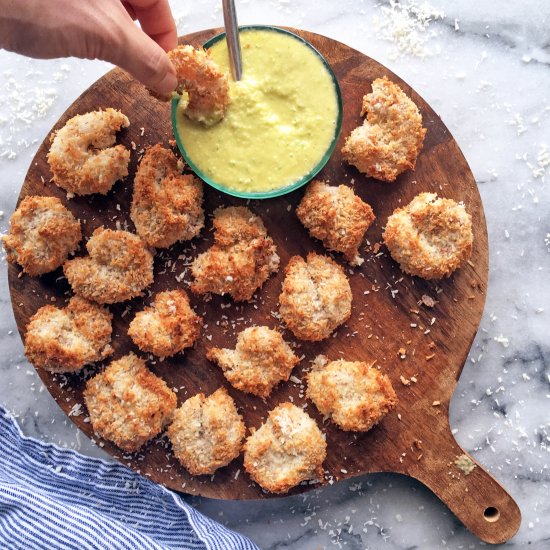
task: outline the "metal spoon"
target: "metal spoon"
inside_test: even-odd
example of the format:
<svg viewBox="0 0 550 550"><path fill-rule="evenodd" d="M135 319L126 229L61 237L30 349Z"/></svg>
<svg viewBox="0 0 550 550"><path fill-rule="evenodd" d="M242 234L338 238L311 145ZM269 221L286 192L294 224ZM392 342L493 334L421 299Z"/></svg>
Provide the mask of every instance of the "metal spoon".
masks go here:
<svg viewBox="0 0 550 550"><path fill-rule="evenodd" d="M234 81L239 81L242 76L242 60L240 43L236 10L234 0L223 0L222 3L223 7L224 23L226 33L226 37L229 53L231 70Z"/></svg>

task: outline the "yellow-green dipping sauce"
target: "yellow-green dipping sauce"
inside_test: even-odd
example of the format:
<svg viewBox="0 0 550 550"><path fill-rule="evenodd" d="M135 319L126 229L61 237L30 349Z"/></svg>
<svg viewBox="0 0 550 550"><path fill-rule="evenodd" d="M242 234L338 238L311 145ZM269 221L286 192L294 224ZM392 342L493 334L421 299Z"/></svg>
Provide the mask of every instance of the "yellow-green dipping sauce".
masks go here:
<svg viewBox="0 0 550 550"><path fill-rule="evenodd" d="M318 54L311 48L293 35L269 29L241 29L240 33L243 67L242 81L235 81L229 76L231 102L222 121L208 127L187 118L181 109L177 108L176 127L188 161L208 180L231 191L243 193L266 193L289 186L311 174L324 158L334 141L339 113L339 101L333 77ZM210 48L211 56L230 76L229 56L225 39L220 39Z"/></svg>

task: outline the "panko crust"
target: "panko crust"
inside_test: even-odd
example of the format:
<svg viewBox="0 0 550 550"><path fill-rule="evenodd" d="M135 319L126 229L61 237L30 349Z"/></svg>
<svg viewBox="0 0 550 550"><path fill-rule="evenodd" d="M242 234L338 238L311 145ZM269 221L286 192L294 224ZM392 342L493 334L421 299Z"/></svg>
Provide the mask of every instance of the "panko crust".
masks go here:
<svg viewBox="0 0 550 550"><path fill-rule="evenodd" d="M326 357L321 355L315 359L313 369L307 374L307 396L324 416L329 418L343 430L348 431L368 431L376 424L391 410L397 405L398 400L389 378L374 367L374 362L350 361L343 360L329 361Z"/></svg>
<svg viewBox="0 0 550 550"><path fill-rule="evenodd" d="M462 203L457 203L451 199L440 198L434 193L420 193L406 207L396 209L388 219L383 235L383 239L393 258L406 273L428 279L440 279L449 276L470 258L473 244L472 219Z"/></svg>
<svg viewBox="0 0 550 550"><path fill-rule="evenodd" d="M78 195L87 195L95 193L106 194L118 180L128 175L128 165L130 158L130 151L122 145L114 146L117 132L130 125L129 118L117 110L108 107L107 109L95 111L73 117L60 129L50 136L51 146L47 158L53 177L53 181L61 188Z"/></svg>
<svg viewBox="0 0 550 550"><path fill-rule="evenodd" d="M173 421L167 429L167 433L172 445L173 452L181 464L193 475L203 475L212 474L218 469L227 465L240 454L243 440L246 429L242 417L238 412L235 403L223 386L208 397L201 392L187 400L176 410Z"/></svg>
<svg viewBox="0 0 550 550"><path fill-rule="evenodd" d="M168 52L168 57L174 66L178 82L177 92L181 94L186 93L187 97L184 111L186 116L193 120L204 124L208 126L216 123L223 119L227 108L230 103L230 94L228 77L204 49L196 49L190 45L181 45Z"/></svg>
<svg viewBox="0 0 550 550"><path fill-rule="evenodd" d="M323 478L322 464L326 457L326 442L324 436L313 419L300 408L287 402L279 405L269 412L266 422L256 431L248 437L244 445L244 467L254 481L264 489L273 493L286 493L290 489L305 480L319 480Z"/></svg>
<svg viewBox="0 0 550 550"><path fill-rule="evenodd" d="M204 226L204 212L202 207L203 193L202 182L192 175L182 175L178 165L178 160L172 151L157 144L147 150L140 162L135 178L130 216L136 228L137 232L150 247L166 248L178 241L190 240L198 235Z"/></svg>
<svg viewBox="0 0 550 550"><path fill-rule="evenodd" d="M329 257L310 253L305 261L301 256L293 256L287 265L281 293L279 297L280 313L283 321L296 337L302 340L319 341L329 337L334 330L348 319L351 314L352 294L349 282L342 268Z"/></svg>
<svg viewBox="0 0 550 550"><path fill-rule="evenodd" d="M155 375L146 367L145 362L134 354L130 353L111 363L105 370L89 380L84 391L84 397L94 432L99 436L112 442L124 451L135 452L148 441L160 433L171 420L177 405L177 399L175 394L162 379Z"/></svg>
<svg viewBox="0 0 550 550"><path fill-rule="evenodd" d="M383 181L392 182L404 171L415 168L416 160L422 147L426 129L422 127L422 117L417 107L398 85L384 77L372 81L372 93L364 95L361 116L366 116L363 125L353 130L342 148L343 158L349 163L357 167L360 172Z"/></svg>
<svg viewBox="0 0 550 550"><path fill-rule="evenodd" d="M109 304L124 301L142 294L143 290L153 282L153 255L140 237L127 231L106 229L101 227L95 230L86 245L89 255L66 261L64 265L64 272L75 294L98 303Z"/></svg>
<svg viewBox="0 0 550 550"><path fill-rule="evenodd" d="M211 293L221 295L230 294L235 301L249 301L256 291L261 288L271 274L278 270L279 260L274 242L268 235L261 218L254 214L246 207L217 208L214 212L214 245L196 258L191 267L194 280L191 285L191 289L194 293L201 294Z"/></svg>
<svg viewBox="0 0 550 550"><path fill-rule="evenodd" d="M189 298L185 291L181 289L161 292L156 295L152 305L137 313L129 326L128 334L141 351L152 353L162 358L172 356L193 345L200 335L201 325L201 319L190 306Z"/></svg>
<svg viewBox="0 0 550 550"><path fill-rule="evenodd" d="M212 348L207 351L207 358L216 363L222 368L225 377L236 389L262 397L267 397L279 382L288 380L293 369L299 360L290 347L283 339L282 335L277 331L264 326L255 326L247 328L238 334L236 348L235 350L224 348Z"/></svg>
<svg viewBox="0 0 550 550"><path fill-rule="evenodd" d="M113 350L110 344L112 331L112 315L107 308L103 307L77 296L73 296L65 308L59 308L49 305L40 308L31 318L27 326L24 340L26 357L33 365L55 373L75 372L81 369L86 365L102 360L112 354Z"/></svg>
<svg viewBox="0 0 550 550"><path fill-rule="evenodd" d="M372 208L354 193L353 189L344 185L336 187L330 186L320 180L314 180L309 185L296 211L298 218L308 230L310 235L322 241L326 249L343 253L347 261L354 265L361 265L364 261L359 255L359 249L365 233L375 219Z"/></svg>
<svg viewBox="0 0 550 550"><path fill-rule="evenodd" d="M21 202L10 219L10 229L8 234L2 237L3 245L7 255L8 262L20 264L24 272L32 276L37 276L57 269L77 248L82 236L80 223L58 198L49 196L27 196Z"/></svg>

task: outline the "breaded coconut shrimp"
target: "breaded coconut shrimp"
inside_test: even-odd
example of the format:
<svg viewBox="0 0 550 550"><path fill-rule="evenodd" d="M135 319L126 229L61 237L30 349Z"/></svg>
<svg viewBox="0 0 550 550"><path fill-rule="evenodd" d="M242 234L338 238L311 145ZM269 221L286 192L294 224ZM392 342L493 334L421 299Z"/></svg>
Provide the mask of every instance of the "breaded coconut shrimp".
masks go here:
<svg viewBox="0 0 550 550"><path fill-rule="evenodd" d="M178 167L178 160L172 151L157 144L147 150L140 162L134 181L134 189L130 215L138 233L149 246L160 248L168 247L180 240L189 240L197 236L204 225L204 212L202 207L203 191L202 182L190 174L183 175Z"/></svg>
<svg viewBox="0 0 550 550"><path fill-rule="evenodd" d="M152 305L137 313L135 317L129 326L128 334L141 351L153 353L162 358L172 356L193 345L200 335L201 325L201 319L190 306L189 299L184 289L175 290L162 292L156 295Z"/></svg>
<svg viewBox="0 0 550 550"><path fill-rule="evenodd" d="M132 353L130 353L110 363L106 369L87 381L84 393L84 398L94 432L100 437L110 441L125 451L134 452L141 448L144 444L157 435L170 423L177 405L177 397L164 380L152 373L147 367L144 360Z"/></svg>
<svg viewBox="0 0 550 550"><path fill-rule="evenodd" d="M281 319L297 338L308 341L319 341L329 337L335 329L348 320L351 314L352 294L348 279L343 269L334 261L330 257L309 253L305 261L300 255L291 257L285 269L285 277L279 298Z"/></svg>
<svg viewBox="0 0 550 550"><path fill-rule="evenodd" d="M238 334L237 341L235 349L219 348L209 348L206 355L208 359L218 364L222 369L226 378L236 389L262 397L268 397L272 390L279 382L288 380L293 369L299 360L290 347L283 339L282 335L277 331L264 326L255 326L247 328Z"/></svg>
<svg viewBox="0 0 550 550"><path fill-rule="evenodd" d="M100 304L110 304L124 301L140 295L144 289L153 282L153 255L144 242L140 237L127 231L106 229L102 227L95 230L86 245L89 256L75 258L64 263L64 272L75 294Z"/></svg>
<svg viewBox="0 0 550 550"><path fill-rule="evenodd" d="M113 349L110 344L112 331L112 314L104 307L74 295L65 308L59 308L49 305L41 307L33 316L28 323L25 338L25 355L33 365L55 373L75 372L87 365L104 359L113 353Z"/></svg>
<svg viewBox="0 0 550 550"><path fill-rule="evenodd" d="M174 419L167 429L167 434L172 444L172 449L179 462L193 475L211 475L219 468L227 465L240 454L242 441L246 430L245 425L235 403L225 388L222 387L207 397L200 393L186 400L174 413Z"/></svg>
<svg viewBox="0 0 550 550"><path fill-rule="evenodd" d="M354 265L361 265L364 261L359 254L359 249L365 233L374 220L375 216L370 205L360 199L349 186L341 185L337 187L328 185L322 181L314 180L309 184L305 194L296 211L298 217L304 226L308 229L311 236L320 239L328 250L334 250L343 253L347 261Z"/></svg>
<svg viewBox="0 0 550 550"><path fill-rule="evenodd" d="M405 207L396 209L388 219L383 235L383 239L392 257L406 273L428 279L439 279L450 276L453 272L467 262L471 255L473 242L472 219L462 203L456 203L453 199L440 198L434 193L420 193Z"/></svg>
<svg viewBox="0 0 550 550"><path fill-rule="evenodd" d="M195 280L191 284L191 291L197 294L211 293L220 295L229 294L236 301L250 301L257 290L262 287L272 273L276 272L280 264L276 246L266 229L260 217L251 212L247 207L235 207L217 208L214 212L213 226L214 230L214 244L206 251L196 257L190 269Z"/></svg>
<svg viewBox="0 0 550 550"><path fill-rule="evenodd" d="M326 356L320 355L315 358L312 369L307 376L307 397L313 401L323 416L329 418L342 429L346 431L368 431L375 425L391 410L397 405L398 400L389 378L374 367L374 362L350 361L340 359L330 362Z"/></svg>
<svg viewBox="0 0 550 550"><path fill-rule="evenodd" d="M280 404L268 413L268 417L264 424L249 436L244 445L244 467L254 481L267 491L274 493L285 493L293 487L306 480L320 480L324 477L322 464L326 457L327 444L324 436L314 420L298 406L287 402Z"/></svg>
<svg viewBox="0 0 550 550"><path fill-rule="evenodd" d="M422 127L422 116L417 107L398 85L385 77L372 81L372 93L364 95L361 115L366 117L362 126L353 130L346 140L341 152L345 160L367 176L392 183L403 171L414 169L417 157L422 147L426 129Z"/></svg>
<svg viewBox="0 0 550 550"><path fill-rule="evenodd" d="M23 199L11 218L9 234L3 236L2 240L7 256L8 263L19 263L25 272L32 276L37 276L54 270L61 266L70 254L75 251L82 237L80 222L73 215L61 202L58 198L46 196L28 196Z"/></svg>
<svg viewBox="0 0 550 550"><path fill-rule="evenodd" d="M178 87L176 91L181 94L186 91L188 98L184 105L184 112L190 119L208 125L212 125L224 118L226 109L230 102L228 77L203 49L197 49L189 45L182 45L167 53L175 68L178 81Z"/></svg>
<svg viewBox="0 0 550 550"><path fill-rule="evenodd" d="M51 146L48 155L48 160L53 176L53 181L61 188L78 195L87 195L95 193L107 194L116 181L128 175L128 165L131 152L122 145L114 145L116 138L116 132L131 125L128 118L118 110L108 108L104 110L95 111L73 117L60 129L51 135Z"/></svg>

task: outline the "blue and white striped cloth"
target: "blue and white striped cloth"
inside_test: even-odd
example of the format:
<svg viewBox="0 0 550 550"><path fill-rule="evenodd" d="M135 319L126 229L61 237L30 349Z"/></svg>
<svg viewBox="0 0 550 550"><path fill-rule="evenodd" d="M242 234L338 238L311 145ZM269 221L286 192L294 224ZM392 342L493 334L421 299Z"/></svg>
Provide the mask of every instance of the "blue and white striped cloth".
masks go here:
<svg viewBox="0 0 550 550"><path fill-rule="evenodd" d="M83 456L72 450L64 449L24 436L8 411L0 405L0 549L53 550L142 549L257 550L256 546L244 537L205 517L187 504L176 494L142 477L121 465Z"/></svg>

